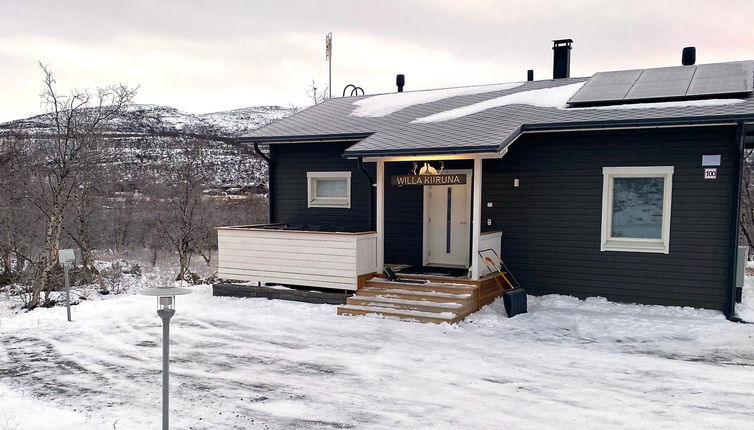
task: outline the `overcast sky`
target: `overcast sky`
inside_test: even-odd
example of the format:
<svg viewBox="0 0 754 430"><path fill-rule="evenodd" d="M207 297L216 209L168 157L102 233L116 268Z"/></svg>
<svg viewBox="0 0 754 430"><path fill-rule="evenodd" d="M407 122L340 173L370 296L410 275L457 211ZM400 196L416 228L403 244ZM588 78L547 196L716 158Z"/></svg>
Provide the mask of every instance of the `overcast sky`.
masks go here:
<svg viewBox="0 0 754 430"><path fill-rule="evenodd" d="M524 80L528 69L535 69L535 79L551 78L552 67L551 39L574 38L571 76L585 76L604 70L679 65L683 46L696 46L698 63L754 59L754 0L682 1L678 0L628 1L611 0L555 1L431 0L311 1L69 0L62 1L0 0L0 122L39 113L41 82L38 61L50 65L61 89L94 87L117 83L140 87L136 102L169 105L195 114L265 104L305 106L308 102L305 90L314 78L323 88L328 81L323 39L328 31L333 33L333 95L340 94L345 84L356 83L370 93L393 91L395 73L406 73L406 90Z"/></svg>

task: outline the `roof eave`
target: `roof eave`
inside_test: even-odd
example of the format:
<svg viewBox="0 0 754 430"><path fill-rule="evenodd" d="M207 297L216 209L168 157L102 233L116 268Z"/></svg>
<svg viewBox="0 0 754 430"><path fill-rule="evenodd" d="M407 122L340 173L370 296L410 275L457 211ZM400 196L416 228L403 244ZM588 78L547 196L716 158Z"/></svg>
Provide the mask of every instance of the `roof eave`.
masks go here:
<svg viewBox="0 0 754 430"><path fill-rule="evenodd" d="M500 145L486 145L488 146L464 147L430 148L425 149L415 148L400 149L378 150L354 151L346 150L343 156L347 158L354 157L375 157L398 156L415 156L438 155L458 155L475 153L500 152Z"/></svg>
<svg viewBox="0 0 754 430"><path fill-rule="evenodd" d="M460 155L490 153L499 153L505 149L520 136L522 131L518 128L497 144L493 145L483 145L471 147L467 146L461 147L425 148L390 149L386 150L353 150L347 149L343 155L344 158L367 157L415 156L444 155Z"/></svg>
<svg viewBox="0 0 754 430"><path fill-rule="evenodd" d="M321 142L348 141L358 141L370 136L373 133L353 133L331 134L294 135L282 136L244 136L236 138L236 142L241 143L275 144L288 143Z"/></svg>
<svg viewBox="0 0 754 430"><path fill-rule="evenodd" d="M695 125L734 124L743 121L754 121L754 114L740 114L737 115L695 116L681 117L638 119L567 122L535 123L523 124L521 128L522 132L551 131L561 131L591 129L632 128L637 127L651 127Z"/></svg>

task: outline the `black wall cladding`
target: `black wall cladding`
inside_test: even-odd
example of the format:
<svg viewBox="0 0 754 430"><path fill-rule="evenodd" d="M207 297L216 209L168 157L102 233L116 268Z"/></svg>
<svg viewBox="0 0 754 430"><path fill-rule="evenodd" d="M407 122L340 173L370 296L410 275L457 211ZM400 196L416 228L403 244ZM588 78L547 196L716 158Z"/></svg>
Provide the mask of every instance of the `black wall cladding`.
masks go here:
<svg viewBox="0 0 754 430"><path fill-rule="evenodd" d="M734 209L735 169L738 157L734 126L533 134L523 135L501 160L484 160L483 192L484 202L493 202L492 209L483 204L483 219L492 218L493 226L482 226L486 230L503 230L502 253L511 270L528 291L538 295L556 293L580 297L601 296L614 301L699 307L724 310L728 285L731 215ZM602 205L603 167L654 166L674 166L669 254L600 251ZM722 158L717 180L704 180L701 160L703 154L720 154ZM520 186L515 188L512 181L520 179Z"/></svg>
<svg viewBox="0 0 754 430"><path fill-rule="evenodd" d="M275 164L273 185L274 221L295 224L332 226L337 225L345 226L347 231L368 231L368 182L358 169L356 161L342 158L342 153L354 143L313 143L309 144L283 144L271 145L272 157ZM422 186L393 187L389 184L391 175L408 174L413 166L411 162L390 162L385 165L385 263L422 265L423 203ZM307 208L307 171L350 171L352 176L351 209L333 208ZM470 160L459 160L445 163L446 169L470 169L474 166ZM375 163L364 163L365 170L376 180Z"/></svg>
<svg viewBox="0 0 754 430"><path fill-rule="evenodd" d="M482 220L492 219L492 226L482 225L483 231L503 230L502 257L524 287L532 294L566 294L580 297L601 296L614 301L724 309L728 285L731 215L734 209L735 171L738 156L735 126L704 127L525 134L514 143L503 158L484 160ZM271 144L275 167L273 191L275 221L280 222L345 226L348 231L368 231L368 183L353 160L343 159L343 151L353 143ZM600 251L603 167L674 166L669 254ZM408 173L411 163L386 163L385 230L385 259L387 263L422 264L422 187L393 187L388 183L391 175ZM306 171L352 171L352 205L351 209L307 208ZM717 180L704 180L701 159L704 154L720 154L722 158ZM471 168L471 160L450 162L445 168ZM375 163L364 163L365 168L375 177ZM514 178L520 179L520 187L513 187Z"/></svg>
<svg viewBox="0 0 754 430"><path fill-rule="evenodd" d="M356 160L343 159L342 155L345 149L353 144L353 143L307 143L270 145L273 160L275 164L273 185L274 215L275 222L329 226L341 226L350 232L369 231L368 208L369 182L358 168ZM308 208L307 199L307 171L351 171L351 208ZM375 174L374 163L364 163L365 168L374 179Z"/></svg>

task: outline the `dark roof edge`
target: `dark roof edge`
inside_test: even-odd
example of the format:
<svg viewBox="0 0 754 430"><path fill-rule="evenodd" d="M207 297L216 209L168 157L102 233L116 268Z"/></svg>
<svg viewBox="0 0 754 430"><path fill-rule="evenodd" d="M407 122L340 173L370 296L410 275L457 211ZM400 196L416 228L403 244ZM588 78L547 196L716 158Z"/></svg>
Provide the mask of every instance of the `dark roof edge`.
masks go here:
<svg viewBox="0 0 754 430"><path fill-rule="evenodd" d="M346 150L342 157L371 157L394 156L404 156L443 155L451 155L490 152L497 152L501 150L501 145L486 145L488 146L466 147L428 148L426 149L397 149L381 150L353 151Z"/></svg>
<svg viewBox="0 0 754 430"><path fill-rule="evenodd" d="M754 121L754 114L741 114L739 115L697 116L673 118L663 118L641 119L568 122L561 122L525 124L521 127L521 132L546 131L564 131L582 129L590 129L632 127L673 126L698 125L708 125L719 123L734 123L742 121Z"/></svg>
<svg viewBox="0 0 754 430"><path fill-rule="evenodd" d="M342 156L343 158L366 157L412 156L437 155L454 155L461 154L492 153L499 152L506 148L522 134L521 128L517 128L497 145L488 145L472 147L453 147L437 148L415 149L394 149L379 151L381 150L354 151L347 149Z"/></svg>
<svg viewBox="0 0 754 430"><path fill-rule="evenodd" d="M264 144L285 143L308 142L344 141L359 140L368 137L373 133L354 133L332 134L300 135L279 136L245 137L238 137L235 142L242 143L255 143Z"/></svg>

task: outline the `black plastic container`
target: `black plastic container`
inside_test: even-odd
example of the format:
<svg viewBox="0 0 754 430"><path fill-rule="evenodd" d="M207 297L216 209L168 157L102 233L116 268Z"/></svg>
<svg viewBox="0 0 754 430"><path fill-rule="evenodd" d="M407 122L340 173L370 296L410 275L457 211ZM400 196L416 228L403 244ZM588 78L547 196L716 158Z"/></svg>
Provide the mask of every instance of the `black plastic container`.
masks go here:
<svg viewBox="0 0 754 430"><path fill-rule="evenodd" d="M508 318L524 313L527 313L527 296L526 291L522 288L516 288L514 289L506 290L503 294L504 305Z"/></svg>

